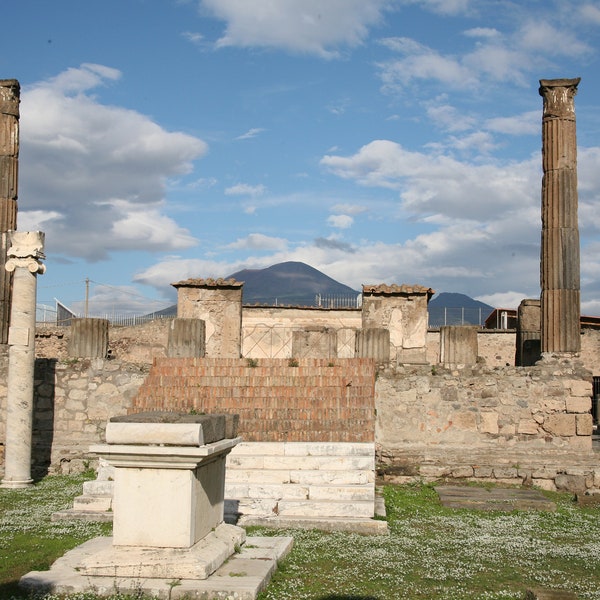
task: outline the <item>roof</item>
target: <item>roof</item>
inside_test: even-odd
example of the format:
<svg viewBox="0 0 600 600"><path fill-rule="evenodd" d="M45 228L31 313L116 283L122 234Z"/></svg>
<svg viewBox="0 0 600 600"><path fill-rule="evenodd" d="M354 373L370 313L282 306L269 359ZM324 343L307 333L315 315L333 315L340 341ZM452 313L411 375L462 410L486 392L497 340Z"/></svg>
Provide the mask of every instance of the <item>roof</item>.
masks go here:
<svg viewBox="0 0 600 600"><path fill-rule="evenodd" d="M234 279L226 279L220 278L216 279L210 278L202 279L204 278L192 278L171 284L174 288L185 287L208 288L241 288L245 283L237 281Z"/></svg>
<svg viewBox="0 0 600 600"><path fill-rule="evenodd" d="M362 289L363 294L384 295L427 295L429 300L435 293L434 289L419 285L410 285L404 284L400 285L394 284L389 285L385 284L369 285L363 284Z"/></svg>

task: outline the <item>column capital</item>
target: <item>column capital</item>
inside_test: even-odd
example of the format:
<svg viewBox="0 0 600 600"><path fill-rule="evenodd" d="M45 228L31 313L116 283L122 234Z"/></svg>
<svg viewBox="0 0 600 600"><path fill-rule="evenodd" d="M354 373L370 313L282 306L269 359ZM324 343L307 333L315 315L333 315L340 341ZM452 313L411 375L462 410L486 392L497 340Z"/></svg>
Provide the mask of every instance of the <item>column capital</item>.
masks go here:
<svg viewBox="0 0 600 600"><path fill-rule="evenodd" d="M577 86L582 78L575 78L571 79L544 79L540 80L539 94L543 97L543 119L550 118L575 118L574 97L577 92Z"/></svg>
<svg viewBox="0 0 600 600"><path fill-rule="evenodd" d="M4 80L0 80L0 114L5 114L19 117L20 85L17 79L6 79Z"/></svg>
<svg viewBox="0 0 600 600"><path fill-rule="evenodd" d="M46 266L39 262L45 258L44 250L45 233L38 231L31 232L9 231L9 239L11 244L7 252L7 260L5 265L5 269L10 272L14 271L17 267L27 268L32 273L44 274Z"/></svg>

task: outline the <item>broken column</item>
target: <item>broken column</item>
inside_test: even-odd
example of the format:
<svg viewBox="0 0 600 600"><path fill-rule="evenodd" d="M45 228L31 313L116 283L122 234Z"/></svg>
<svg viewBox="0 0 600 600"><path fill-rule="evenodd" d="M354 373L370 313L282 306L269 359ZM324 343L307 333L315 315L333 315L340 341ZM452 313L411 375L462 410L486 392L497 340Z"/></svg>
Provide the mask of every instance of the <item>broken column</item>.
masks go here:
<svg viewBox="0 0 600 600"><path fill-rule="evenodd" d="M10 319L10 302L12 274L4 268L6 263L8 246L8 232L16 229L17 211L19 135L19 112L20 90L19 82L14 79L0 80L0 344L6 344L8 340L8 334Z"/></svg>
<svg viewBox="0 0 600 600"><path fill-rule="evenodd" d="M552 353L567 354L579 353L581 347L580 326L580 254L578 221L576 122L575 118L574 99L580 78L572 79L540 80L539 92L543 99L542 140L542 162L543 168L542 199L541 276L541 355Z"/></svg>
<svg viewBox="0 0 600 600"><path fill-rule="evenodd" d="M45 266L40 262L43 258L44 236L43 232L19 232L13 231L9 233L10 242L5 269L14 274L11 317L8 340L9 348L9 359L7 385L7 401L5 456L5 472L1 487L14 488L28 487L32 482L31 471L32 427L34 380L37 275L45 272Z"/></svg>
<svg viewBox="0 0 600 600"><path fill-rule="evenodd" d="M440 363L448 367L454 367L459 365L469 366L477 364L478 350L477 326L442 326L440 329Z"/></svg>
<svg viewBox="0 0 600 600"><path fill-rule="evenodd" d="M68 355L72 358L106 358L108 354L109 338L109 322L107 319L95 318L84 318L80 319L72 319L70 338L68 348Z"/></svg>
<svg viewBox="0 0 600 600"><path fill-rule="evenodd" d="M518 308L515 366L530 366L535 364L540 358L540 299L523 299Z"/></svg>

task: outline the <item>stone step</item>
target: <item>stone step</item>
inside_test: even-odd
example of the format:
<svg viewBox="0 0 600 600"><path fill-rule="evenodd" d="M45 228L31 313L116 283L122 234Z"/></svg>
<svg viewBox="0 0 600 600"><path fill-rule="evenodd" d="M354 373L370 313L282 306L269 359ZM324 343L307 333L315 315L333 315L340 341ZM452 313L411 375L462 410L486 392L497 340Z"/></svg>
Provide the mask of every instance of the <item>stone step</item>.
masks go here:
<svg viewBox="0 0 600 600"><path fill-rule="evenodd" d="M228 515L237 514L260 516L277 516L294 518L299 517L309 517L315 519L323 519L340 517L355 518L372 518L374 514L374 502L346 502L316 501L296 501L265 499L261 500L240 498L235 500L225 500L225 511Z"/></svg>
<svg viewBox="0 0 600 600"><path fill-rule="evenodd" d="M225 484L225 494L226 498L253 498L257 499L270 498L289 500L318 500L364 502L374 502L374 486L370 484L362 486L337 486L333 485L311 486L291 484L253 484Z"/></svg>
<svg viewBox="0 0 600 600"><path fill-rule="evenodd" d="M87 481L83 483L83 495L89 496L98 495L112 495L114 487L114 481L110 480L95 480L91 481Z"/></svg>
<svg viewBox="0 0 600 600"><path fill-rule="evenodd" d="M90 496L86 495L82 495L75 498L73 504L73 509L77 511L94 512L103 512L111 510L112 506L112 495L108 494L103 494L101 495L96 495Z"/></svg>

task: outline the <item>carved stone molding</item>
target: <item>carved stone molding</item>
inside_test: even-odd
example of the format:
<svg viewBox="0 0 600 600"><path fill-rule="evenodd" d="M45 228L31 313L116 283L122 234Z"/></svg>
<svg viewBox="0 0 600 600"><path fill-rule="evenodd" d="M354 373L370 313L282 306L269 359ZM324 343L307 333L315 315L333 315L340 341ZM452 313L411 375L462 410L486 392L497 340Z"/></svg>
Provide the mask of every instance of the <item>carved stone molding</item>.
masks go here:
<svg viewBox="0 0 600 600"><path fill-rule="evenodd" d="M539 94L543 97L543 118L560 118L575 119L574 98L577 92L577 87L581 78L576 78L572 79L540 80Z"/></svg>

